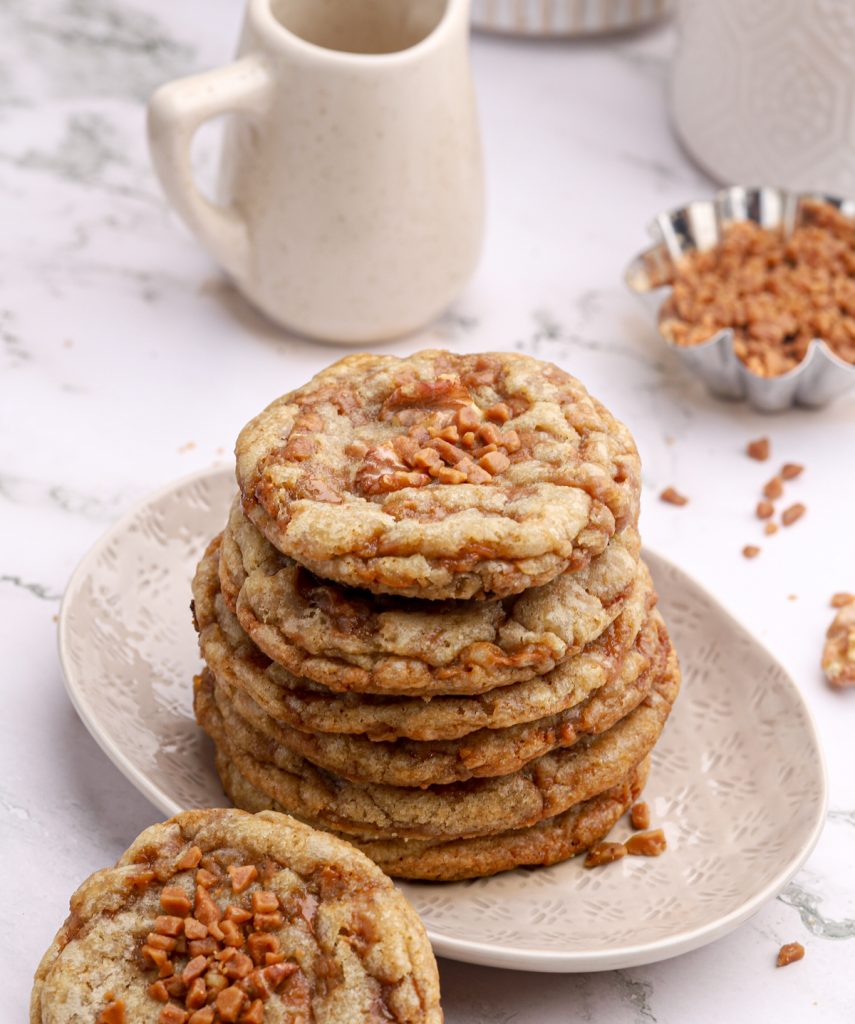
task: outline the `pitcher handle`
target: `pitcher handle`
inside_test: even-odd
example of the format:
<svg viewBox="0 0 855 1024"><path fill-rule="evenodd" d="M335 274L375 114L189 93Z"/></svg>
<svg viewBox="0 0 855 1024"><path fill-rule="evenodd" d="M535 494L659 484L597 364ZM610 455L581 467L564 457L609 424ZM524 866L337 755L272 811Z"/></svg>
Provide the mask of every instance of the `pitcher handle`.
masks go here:
<svg viewBox="0 0 855 1024"><path fill-rule="evenodd" d="M190 155L192 139L198 128L210 118L226 113L260 114L264 111L274 81L264 59L259 54L251 54L223 67L177 80L160 87L148 103L148 139L154 167L166 196L190 229L211 252L229 274L240 280L249 274L250 242L247 222L235 206L222 206L209 201L195 185Z"/></svg>

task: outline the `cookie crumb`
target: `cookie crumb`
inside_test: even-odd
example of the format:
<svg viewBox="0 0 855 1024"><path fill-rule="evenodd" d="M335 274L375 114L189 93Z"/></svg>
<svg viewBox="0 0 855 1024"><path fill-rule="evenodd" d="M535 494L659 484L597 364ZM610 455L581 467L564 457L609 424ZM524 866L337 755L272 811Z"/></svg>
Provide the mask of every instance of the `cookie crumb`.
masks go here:
<svg viewBox="0 0 855 1024"><path fill-rule="evenodd" d="M801 503L796 503L785 510L782 514L781 521L784 526L790 526L802 517L806 511L806 507Z"/></svg>
<svg viewBox="0 0 855 1024"><path fill-rule="evenodd" d="M784 480L789 480L794 479L801 475L804 469L804 465L793 463L785 463L781 470L780 475Z"/></svg>
<svg viewBox="0 0 855 1024"><path fill-rule="evenodd" d="M177 449L177 454L183 454L193 450L196 448L196 443L193 441L188 441Z"/></svg>
<svg viewBox="0 0 855 1024"><path fill-rule="evenodd" d="M801 943L796 942L783 945L780 949L777 956L776 965L778 967L786 966L803 958L805 954L805 950Z"/></svg>
<svg viewBox="0 0 855 1024"><path fill-rule="evenodd" d="M659 495L661 501L677 506L685 506L688 502L688 498L681 494L672 487L668 486Z"/></svg>
<svg viewBox="0 0 855 1024"><path fill-rule="evenodd" d="M799 597L795 594L791 594L786 598L790 601L796 601Z"/></svg>
<svg viewBox="0 0 855 1024"><path fill-rule="evenodd" d="M758 546L752 545L746 545L742 550L743 556L747 559L752 559L756 557L760 554L761 550Z"/></svg>
<svg viewBox="0 0 855 1024"><path fill-rule="evenodd" d="M650 823L650 813L648 804L645 802L638 802L631 808L630 817L632 827L637 830L645 830L649 829Z"/></svg>
<svg viewBox="0 0 855 1024"><path fill-rule="evenodd" d="M592 868L613 862L620 859L626 855L627 850L623 844L612 842L599 842L590 848L585 858L583 866L586 868Z"/></svg>
<svg viewBox="0 0 855 1024"><path fill-rule="evenodd" d="M850 602L838 611L827 631L821 662L823 670L830 685L836 689L841 689L855 686L855 603Z"/></svg>
<svg viewBox="0 0 855 1024"><path fill-rule="evenodd" d="M764 532L768 537L777 533L779 528L777 524L773 522L767 522L764 528Z"/></svg>
<svg viewBox="0 0 855 1024"><path fill-rule="evenodd" d="M756 512L757 518L763 520L771 518L774 514L774 505L769 501L764 499L759 502L756 507Z"/></svg>
<svg viewBox="0 0 855 1024"><path fill-rule="evenodd" d="M769 437L764 437L759 439L749 442L746 448L746 452L749 457L758 461L765 461L769 458L771 447Z"/></svg>
<svg viewBox="0 0 855 1024"><path fill-rule="evenodd" d="M837 592L832 597L830 602L831 608L841 608L851 603L855 602L855 594L844 592Z"/></svg>
<svg viewBox="0 0 855 1024"><path fill-rule="evenodd" d="M769 480L763 489L763 494L767 499L774 500L781 497L783 493L783 485L780 477L776 476Z"/></svg>

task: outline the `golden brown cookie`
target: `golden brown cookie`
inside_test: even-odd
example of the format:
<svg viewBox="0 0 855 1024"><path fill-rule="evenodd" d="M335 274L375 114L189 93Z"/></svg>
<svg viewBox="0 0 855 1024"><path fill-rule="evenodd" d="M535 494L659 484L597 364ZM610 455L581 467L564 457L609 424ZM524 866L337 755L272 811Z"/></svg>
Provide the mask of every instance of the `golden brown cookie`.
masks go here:
<svg viewBox="0 0 855 1024"><path fill-rule="evenodd" d="M272 659L295 674L336 690L419 695L481 692L544 674L600 635L620 613L637 575L640 544L637 529L627 527L614 537L604 552L581 571L563 574L542 587L498 601L428 601L377 595L320 579L274 548L234 503L220 549L219 570L222 593L251 639ZM203 576L210 567L200 566Z"/></svg>
<svg viewBox="0 0 855 1024"><path fill-rule="evenodd" d="M71 913L38 967L31 1003L30 1024L136 1024L142 1022L274 1024L312 1019L341 1024L373 1019L413 1024L441 1024L438 975L430 945L417 915L379 868L351 845L284 815L267 811L255 815L233 810L189 811L145 830L113 867L94 873L71 898Z"/></svg>
<svg viewBox="0 0 855 1024"><path fill-rule="evenodd" d="M638 455L631 435L569 373L520 353L463 355L427 350L405 359L365 354L343 358L302 387L275 401L243 429L236 444L237 476L245 513L278 549L322 577L376 592L435 599L503 596L544 584L567 570L578 570L603 551L615 531L636 522L640 474Z"/></svg>
<svg viewBox="0 0 855 1024"><path fill-rule="evenodd" d="M554 715L501 729L482 729L457 740L376 742L366 737L301 731L276 722L247 694L223 681L214 681L218 704L225 703L252 729L307 760L350 781L421 788L478 778L510 774L549 751L570 747L583 736L604 733L638 706L663 672L671 647L662 617L655 611L616 675L584 701Z"/></svg>
<svg viewBox="0 0 855 1024"><path fill-rule="evenodd" d="M580 702L614 676L635 642L655 599L649 574L642 564L620 615L602 635L572 658L566 659L552 673L474 696L392 697L353 693L338 693L293 675L270 660L251 642L219 592L219 578L216 570L217 544L214 540L194 579L194 607L202 655L217 676L248 695L276 720L304 732L362 734L375 740L390 740L402 737L420 740L452 740L481 729L497 729L553 715Z"/></svg>
<svg viewBox="0 0 855 1024"><path fill-rule="evenodd" d="M646 782L649 769L649 759L645 759L621 782L607 791L527 828L489 836L447 841L434 841L383 839L374 840L348 836L348 840L366 853L390 876L435 881L451 881L492 875L518 867L552 865L581 853L605 837L620 818L638 798ZM217 754L217 769L225 791L233 803L248 810L281 809L276 802L250 783L224 755Z"/></svg>
<svg viewBox="0 0 855 1024"><path fill-rule="evenodd" d="M650 752L661 732L679 688L679 666L673 653L665 670L641 705L601 736L581 738L572 748L548 752L512 774L420 789L373 784L356 784L319 768L251 728L226 704L217 703L212 675L206 671L197 680L195 699L196 718L218 748L251 783L301 818L313 820L327 828L364 837L440 839L463 838L527 827L613 787Z"/></svg>

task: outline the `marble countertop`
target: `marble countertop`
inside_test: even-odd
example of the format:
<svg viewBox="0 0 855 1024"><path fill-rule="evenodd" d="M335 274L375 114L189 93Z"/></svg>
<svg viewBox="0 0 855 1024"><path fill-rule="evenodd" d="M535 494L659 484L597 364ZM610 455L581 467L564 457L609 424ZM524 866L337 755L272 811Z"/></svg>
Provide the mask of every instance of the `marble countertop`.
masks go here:
<svg viewBox="0 0 855 1024"><path fill-rule="evenodd" d="M33 969L64 915L69 895L88 872L110 863L158 813L108 762L78 720L64 693L54 644L60 594L76 562L107 526L143 494L194 469L226 463L240 425L273 398L339 356L339 350L286 337L250 309L169 211L152 176L144 141L144 100L158 83L229 59L241 18L237 0L189 0L169 5L152 0L6 0L0 7L0 625L3 713L0 719L0 855L2 859L0 953L7 975L6 1020L24 1020ZM850 767L855 694L835 694L825 686L817 665L832 592L855 587L855 532L852 527L855 396L824 410L767 417L710 398L659 346L644 313L620 283L623 265L645 242L644 224L659 210L711 192L714 186L690 164L669 132L666 111L667 63L674 36L668 26L635 36L548 45L480 37L472 45L489 179L488 239L479 272L453 309L434 329L390 347L398 353L437 343L458 349L516 348L556 361L582 378L635 432L644 461L644 539L698 578L789 667L817 719L829 766L831 797L827 827L812 858L785 892L729 937L688 955L656 965L595 975L539 976L441 963L445 1009L450 1024L569 1024L576 1021L675 1024L749 1020L756 1012L780 1021L843 1022L855 1002L855 887L855 774ZM808 467L789 492L809 508L803 521L762 543L761 557L749 562L739 552L762 534L752 511L762 482L785 459ZM804 942L806 959L783 972L772 967L780 943ZM211 179L216 131L204 129L196 147L201 177ZM773 461L763 466L744 457L745 442L762 434L772 438ZM685 509L662 504L655 496L669 484L691 497Z"/></svg>

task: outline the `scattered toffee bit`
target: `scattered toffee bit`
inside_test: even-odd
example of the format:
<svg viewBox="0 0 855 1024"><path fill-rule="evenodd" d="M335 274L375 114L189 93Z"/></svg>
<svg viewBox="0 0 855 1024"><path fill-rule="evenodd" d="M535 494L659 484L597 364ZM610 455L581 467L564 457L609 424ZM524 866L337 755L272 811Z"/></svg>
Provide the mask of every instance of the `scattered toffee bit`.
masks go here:
<svg viewBox="0 0 855 1024"><path fill-rule="evenodd" d="M746 545L742 550L743 556L747 559L752 559L757 557L761 551L760 547L753 545Z"/></svg>
<svg viewBox="0 0 855 1024"><path fill-rule="evenodd" d="M680 493L675 488L668 486L659 495L661 501L677 506L685 506L688 502L688 498Z"/></svg>
<svg viewBox="0 0 855 1024"><path fill-rule="evenodd" d="M769 519L774 515L774 505L769 501L764 499L758 502L756 509L757 518L762 520Z"/></svg>
<svg viewBox="0 0 855 1024"><path fill-rule="evenodd" d="M805 956L805 948L798 942L783 944L778 953L776 963L776 967L783 967L800 960Z"/></svg>
<svg viewBox="0 0 855 1024"><path fill-rule="evenodd" d="M855 364L855 282L853 278L855 222L828 203L814 199L800 204L800 222L789 236L749 221L726 224L720 242L709 250L690 252L658 275L660 284L671 284L672 290L660 311L660 330L674 345L691 346L706 342L722 329L731 328L735 354L753 372L764 377L776 377L794 368L804 359L814 338L823 338L840 359Z"/></svg>
<svg viewBox="0 0 855 1024"><path fill-rule="evenodd" d="M592 868L613 862L622 858L626 855L627 850L623 843L609 842L599 842L590 848L585 858L584 863L584 868Z"/></svg>
<svg viewBox="0 0 855 1024"><path fill-rule="evenodd" d="M631 808L630 817L632 827L637 830L648 830L650 823L650 814L649 805L645 802L638 802Z"/></svg>
<svg viewBox="0 0 855 1024"><path fill-rule="evenodd" d="M838 592L833 595L830 602L831 608L842 608L851 603L855 602L855 594L844 592Z"/></svg>
<svg viewBox="0 0 855 1024"><path fill-rule="evenodd" d="M785 463L780 472L780 476L785 480L791 480L800 476L804 469L804 466L796 463Z"/></svg>
<svg viewBox="0 0 855 1024"><path fill-rule="evenodd" d="M822 656L821 664L830 685L836 689L844 689L855 685L855 603L851 602L840 608L828 629Z"/></svg>
<svg viewBox="0 0 855 1024"><path fill-rule="evenodd" d="M789 526L793 524L805 514L807 508L801 503L797 503L787 508L782 514L781 519L783 526Z"/></svg>
<svg viewBox="0 0 855 1024"><path fill-rule="evenodd" d="M763 495L768 499L775 500L781 497L783 493L783 485L780 477L774 477L763 487Z"/></svg>
<svg viewBox="0 0 855 1024"><path fill-rule="evenodd" d="M767 436L759 439L749 442L746 448L746 452L749 457L758 461L765 461L769 458L771 450L770 440Z"/></svg>
<svg viewBox="0 0 855 1024"><path fill-rule="evenodd" d="M257 865L229 865L224 872L213 858L203 856L199 847L192 847L183 853L174 866L179 871L195 871L193 901L179 885L164 886L160 896L161 913L139 948L144 970L157 972L147 991L154 1002L162 1004L156 1024L264 1024L264 1002L300 969L297 963L287 960L276 933L285 923L277 894L260 888L241 898L260 877ZM98 1024L125 1024L123 1004L110 1004L98 1019ZM213 897L212 888L217 896L228 898L224 909ZM112 1005L122 1005L119 1011L112 1011Z"/></svg>
<svg viewBox="0 0 855 1024"><path fill-rule="evenodd" d="M778 532L779 528L777 524L773 522L767 522L764 527L764 533L768 536L772 536Z"/></svg>
<svg viewBox="0 0 855 1024"><path fill-rule="evenodd" d="M796 601L799 597L795 594L790 594L787 599L790 601Z"/></svg>
<svg viewBox="0 0 855 1024"><path fill-rule="evenodd" d="M625 842L626 852L630 855L638 856L655 857L661 855L667 848L666 839L662 828L650 831L639 832L629 837Z"/></svg>

